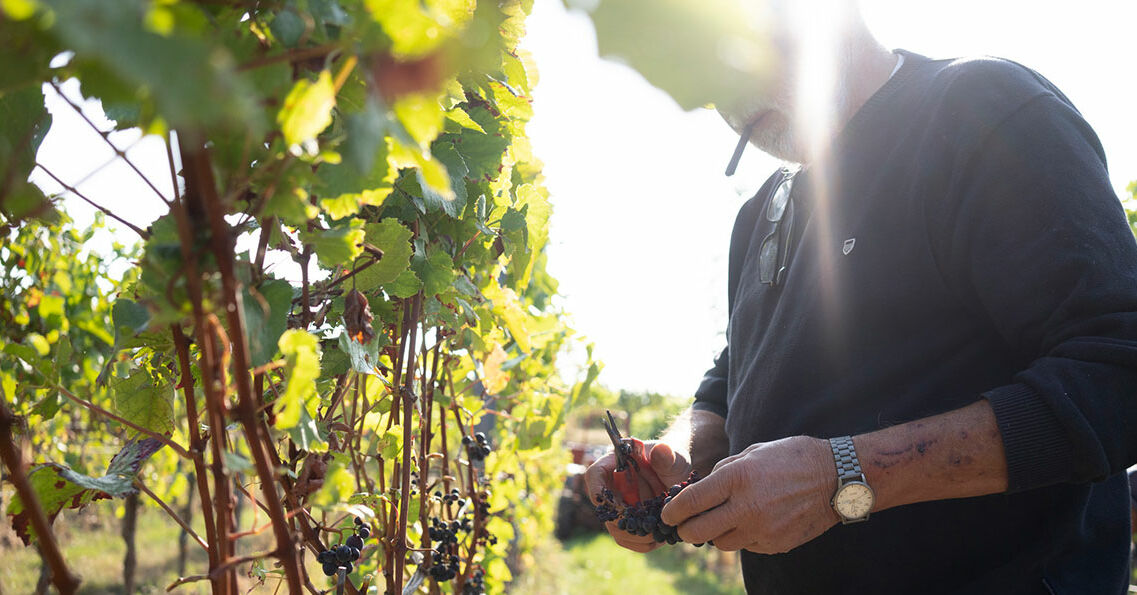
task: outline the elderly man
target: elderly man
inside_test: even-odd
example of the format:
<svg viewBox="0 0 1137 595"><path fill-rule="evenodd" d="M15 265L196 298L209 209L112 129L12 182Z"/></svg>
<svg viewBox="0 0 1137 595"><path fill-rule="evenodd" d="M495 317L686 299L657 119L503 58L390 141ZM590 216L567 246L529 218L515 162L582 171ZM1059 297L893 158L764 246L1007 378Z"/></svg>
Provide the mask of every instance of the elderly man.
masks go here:
<svg viewBox="0 0 1137 595"><path fill-rule="evenodd" d="M648 444L651 464L666 484L680 481L692 469L705 476L666 504L661 517L687 542L711 541L723 550L740 550L747 591L766 594L899 593L1121 593L1126 590L1129 494L1124 468L1137 461L1137 247L1107 176L1103 151L1096 136L1067 98L1040 74L999 59L939 60L879 46L852 9L836 30L839 73L831 134L810 144L795 91L798 39L787 32L779 40L781 84L743 105L718 107L729 124L769 154L803 165L776 172L738 214L730 244L728 345L703 380L690 410L661 438ZM610 484L614 461L610 454L588 470L593 495ZM622 546L643 553L659 544L608 526Z"/></svg>

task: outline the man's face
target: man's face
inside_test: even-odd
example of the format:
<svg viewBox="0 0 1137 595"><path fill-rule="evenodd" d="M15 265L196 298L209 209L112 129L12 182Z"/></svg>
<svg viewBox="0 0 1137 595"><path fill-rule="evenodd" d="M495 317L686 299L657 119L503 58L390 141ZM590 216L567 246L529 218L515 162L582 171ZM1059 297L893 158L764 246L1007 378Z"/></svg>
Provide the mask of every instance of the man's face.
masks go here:
<svg viewBox="0 0 1137 595"><path fill-rule="evenodd" d="M833 39L836 31L826 30L821 19L833 18L832 14L818 18L819 11L832 7L847 0L799 0L795 3L785 0L767 0L763 5L763 13L774 51L771 76L765 85L758 85L741 100L732 105L717 105L716 109L726 122L739 134L752 124L750 143L769 154L783 160L801 163L807 161L807 124L827 118L840 111L843 104L847 58L836 51L836 46L808 47L808 43ZM824 90L827 114L812 114L818 107L803 105L803 75L816 77L820 73L804 71L811 69L804 57L817 58L819 54L826 60L836 60L831 71L836 78L831 89Z"/></svg>

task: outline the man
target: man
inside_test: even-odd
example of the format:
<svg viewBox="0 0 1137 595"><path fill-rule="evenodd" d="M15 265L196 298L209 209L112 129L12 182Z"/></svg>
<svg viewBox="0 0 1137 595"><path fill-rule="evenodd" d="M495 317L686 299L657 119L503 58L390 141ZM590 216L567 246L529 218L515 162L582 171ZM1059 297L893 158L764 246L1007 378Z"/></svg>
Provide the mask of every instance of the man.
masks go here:
<svg viewBox="0 0 1137 595"><path fill-rule="evenodd" d="M787 20L776 21L782 84L755 97L752 105L719 107L724 119L761 149L805 167L776 173L738 213L730 248L728 344L702 382L692 407L660 440L649 443L649 459L665 484L676 483L692 469L706 477L672 499L661 515L689 543L712 541L721 550L740 550L747 591L761 594L902 593L1123 593L1126 589L1129 495L1124 469L1137 461L1137 248L1108 180L1102 148L1093 132L1062 93L1035 72L1002 59L934 60L906 51L889 52L874 41L855 10L837 20L838 90L830 135L810 144L793 85L799 41ZM609 485L615 461L609 454L587 471L592 495ZM635 537L608 524L617 543L641 553L657 546L650 537Z"/></svg>

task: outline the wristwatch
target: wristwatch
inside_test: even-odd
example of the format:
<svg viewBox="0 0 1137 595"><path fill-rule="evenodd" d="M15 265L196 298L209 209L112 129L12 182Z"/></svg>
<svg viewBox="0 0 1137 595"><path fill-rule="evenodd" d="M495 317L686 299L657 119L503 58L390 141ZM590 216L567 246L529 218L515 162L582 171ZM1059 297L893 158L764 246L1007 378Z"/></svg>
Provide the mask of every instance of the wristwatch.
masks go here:
<svg viewBox="0 0 1137 595"><path fill-rule="evenodd" d="M848 436L829 439L835 461L838 482L836 490L831 500L831 505L840 517L843 525L867 520L874 504L875 496L873 491L867 483L857 457L852 438Z"/></svg>

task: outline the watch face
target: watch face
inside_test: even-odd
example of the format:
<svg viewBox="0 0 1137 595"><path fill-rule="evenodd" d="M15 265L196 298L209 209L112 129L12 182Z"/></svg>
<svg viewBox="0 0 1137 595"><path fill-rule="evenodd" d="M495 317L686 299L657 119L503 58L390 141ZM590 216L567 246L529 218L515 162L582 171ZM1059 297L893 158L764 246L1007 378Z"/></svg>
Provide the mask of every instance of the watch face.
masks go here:
<svg viewBox="0 0 1137 595"><path fill-rule="evenodd" d="M868 485L860 482L852 482L842 487L835 496L834 505L839 514L848 519L855 519L862 518L868 515L874 503L874 495Z"/></svg>

